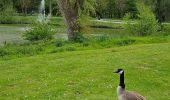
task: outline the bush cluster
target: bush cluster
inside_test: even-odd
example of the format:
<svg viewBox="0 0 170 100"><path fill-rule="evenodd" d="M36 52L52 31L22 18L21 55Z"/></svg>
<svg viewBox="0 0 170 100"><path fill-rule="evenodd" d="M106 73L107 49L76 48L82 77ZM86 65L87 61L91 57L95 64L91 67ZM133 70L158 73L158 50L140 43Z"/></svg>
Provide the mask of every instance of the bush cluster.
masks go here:
<svg viewBox="0 0 170 100"><path fill-rule="evenodd" d="M148 6L144 5L144 3L137 3L137 8L139 12L138 17L138 19L134 22L130 22L131 14L126 14L125 19L127 23L126 22L125 27L130 33L135 34L142 36L150 35L151 34L157 32L159 28L158 23L154 14Z"/></svg>
<svg viewBox="0 0 170 100"><path fill-rule="evenodd" d="M15 13L15 10L14 10L12 5L10 5L6 6L4 9L0 9L1 10L0 13L0 23L5 24L13 23L14 20L15 22L15 18L13 17Z"/></svg>
<svg viewBox="0 0 170 100"><path fill-rule="evenodd" d="M32 29L28 29L23 35L24 39L31 41L48 40L53 39L53 36L55 32L53 31L51 26L46 23L34 23L31 28Z"/></svg>

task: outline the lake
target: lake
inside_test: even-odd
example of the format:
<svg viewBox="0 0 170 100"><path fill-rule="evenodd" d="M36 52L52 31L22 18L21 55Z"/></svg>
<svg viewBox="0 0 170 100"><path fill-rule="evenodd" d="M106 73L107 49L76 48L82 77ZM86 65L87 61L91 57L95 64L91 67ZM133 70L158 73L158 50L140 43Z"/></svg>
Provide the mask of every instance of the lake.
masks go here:
<svg viewBox="0 0 170 100"><path fill-rule="evenodd" d="M22 37L22 33L26 31L27 28L28 30L28 25L24 24L16 24L18 25L11 24L13 25L7 24L0 24L0 46L3 46L4 44L4 42L11 43L23 43L25 41ZM59 29L61 28L56 28L57 33L58 33L60 34L56 34L55 37L56 38L62 38L67 39L67 35L65 34L64 33L63 28L61 32Z"/></svg>
<svg viewBox="0 0 170 100"><path fill-rule="evenodd" d="M12 25L0 24L0 45L3 45L5 41L8 43L19 43L23 41L24 41L22 37L22 33L27 29L27 25Z"/></svg>

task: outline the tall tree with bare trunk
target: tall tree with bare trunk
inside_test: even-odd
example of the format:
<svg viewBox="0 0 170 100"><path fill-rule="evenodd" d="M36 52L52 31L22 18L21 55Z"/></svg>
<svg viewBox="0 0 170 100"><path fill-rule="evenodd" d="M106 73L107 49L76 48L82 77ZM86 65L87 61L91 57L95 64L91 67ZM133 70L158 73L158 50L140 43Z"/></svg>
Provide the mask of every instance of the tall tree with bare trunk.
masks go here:
<svg viewBox="0 0 170 100"><path fill-rule="evenodd" d="M76 39L77 33L80 32L80 26L78 21L80 13L83 7L84 0L58 0L58 2L59 8L64 18L65 24L67 28L68 39L72 41Z"/></svg>

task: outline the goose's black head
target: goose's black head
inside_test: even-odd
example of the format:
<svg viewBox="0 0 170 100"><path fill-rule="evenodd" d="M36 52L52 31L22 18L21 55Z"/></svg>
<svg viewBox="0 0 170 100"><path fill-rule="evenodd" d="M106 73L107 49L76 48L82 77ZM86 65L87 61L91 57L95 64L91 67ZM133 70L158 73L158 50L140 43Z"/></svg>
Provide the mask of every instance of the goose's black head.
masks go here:
<svg viewBox="0 0 170 100"><path fill-rule="evenodd" d="M125 71L122 69L116 69L118 70L114 71L114 73L117 73L121 74Z"/></svg>

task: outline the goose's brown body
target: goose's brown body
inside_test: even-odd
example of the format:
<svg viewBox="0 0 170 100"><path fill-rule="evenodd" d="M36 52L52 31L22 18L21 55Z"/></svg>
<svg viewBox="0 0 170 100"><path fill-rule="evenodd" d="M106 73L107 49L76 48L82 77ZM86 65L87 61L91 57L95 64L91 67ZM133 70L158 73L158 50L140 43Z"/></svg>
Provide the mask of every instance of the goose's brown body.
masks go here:
<svg viewBox="0 0 170 100"><path fill-rule="evenodd" d="M126 100L146 100L144 97L136 93L132 92L126 92Z"/></svg>
<svg viewBox="0 0 170 100"><path fill-rule="evenodd" d="M144 97L139 94L134 92L126 91L124 81L124 70L123 69L119 69L114 73L119 73L120 75L120 82L118 88L117 86L117 90L118 100L146 100Z"/></svg>
<svg viewBox="0 0 170 100"><path fill-rule="evenodd" d="M137 93L128 91L124 91L126 90L124 89L119 86L118 87L117 91L118 99L119 100L147 100L145 98Z"/></svg>

